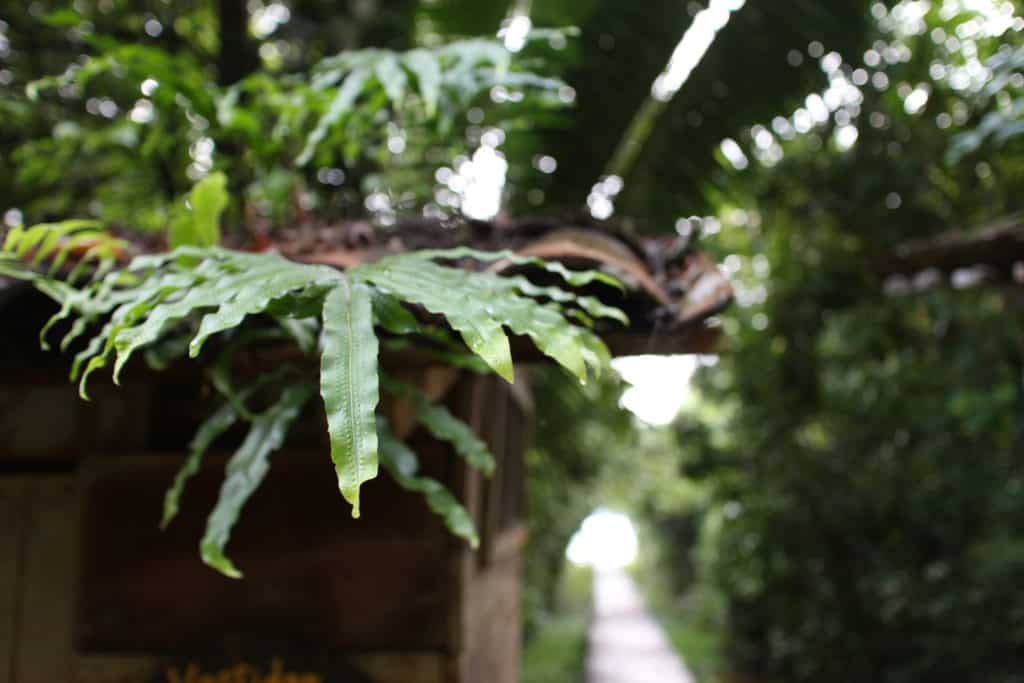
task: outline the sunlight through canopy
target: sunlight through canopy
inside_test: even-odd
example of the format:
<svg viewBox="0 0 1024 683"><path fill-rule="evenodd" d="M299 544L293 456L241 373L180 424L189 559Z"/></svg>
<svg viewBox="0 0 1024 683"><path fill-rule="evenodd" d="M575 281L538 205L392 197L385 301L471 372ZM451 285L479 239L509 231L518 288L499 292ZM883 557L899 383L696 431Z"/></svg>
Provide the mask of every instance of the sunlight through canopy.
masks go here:
<svg viewBox="0 0 1024 683"><path fill-rule="evenodd" d="M635 561L638 551L638 538L634 527L629 517L622 513L603 508L599 508L584 520L580 528L571 538L566 554L571 563L580 566L591 566L599 570L609 570L627 567Z"/></svg>

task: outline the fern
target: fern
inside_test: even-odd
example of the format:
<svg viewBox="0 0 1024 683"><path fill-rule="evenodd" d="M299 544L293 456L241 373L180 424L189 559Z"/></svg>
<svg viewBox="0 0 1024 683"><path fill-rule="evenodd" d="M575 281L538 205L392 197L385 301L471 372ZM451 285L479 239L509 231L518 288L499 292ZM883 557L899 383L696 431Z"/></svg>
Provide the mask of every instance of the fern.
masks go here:
<svg viewBox="0 0 1024 683"><path fill-rule="evenodd" d="M416 418L434 437L451 443L455 451L472 466L488 475L492 474L495 468L494 458L485 445L467 425L453 416L444 406L434 404L424 392L412 388L389 377L385 377L384 385L387 390L399 397L413 400Z"/></svg>
<svg viewBox="0 0 1024 683"><path fill-rule="evenodd" d="M441 516L451 533L465 539L474 549L479 543L479 538L471 517L457 500L440 482L426 477L417 476L419 465L417 455L393 435L387 422L381 417L377 427L380 444L380 454L381 462L399 486L407 490L423 494L430 509Z"/></svg>
<svg viewBox="0 0 1024 683"><path fill-rule="evenodd" d="M416 49L403 53L375 49L347 52L324 60L314 67L311 83L312 94L306 99L312 109L317 107L316 93L324 93L327 103L295 161L301 166L309 163L333 130L344 130L360 117L366 115L365 107L356 106L360 99L377 99L385 101L398 116L424 122L434 122L442 132L452 126L454 112L463 112L494 86L503 85L552 96L552 105L557 106L556 92L566 84L556 79L539 77L529 72L513 72L515 57L496 40L473 39L454 42L435 49Z"/></svg>
<svg viewBox="0 0 1024 683"><path fill-rule="evenodd" d="M67 241L85 233L96 239L101 264L112 260L120 243L99 236L91 224L69 223L13 230L3 244L0 266L32 282L62 305L43 331L68 318L77 317L61 343L63 349L102 325L75 355L72 370L84 399L90 375L112 364L115 383L130 359L140 351L154 352L160 367L175 357L200 355L207 340L215 335L228 339L212 373L214 385L226 401L201 427L164 501L163 526L173 520L185 485L215 440L240 420L249 423L249 433L229 461L222 489L199 548L204 562L228 576L242 576L225 552L240 511L269 470L269 458L315 391L298 369L285 366L236 391L230 372L232 355L251 344L267 340L292 339L303 351L320 356L320 392L327 418L331 455L340 492L358 517L360 487L377 476L380 463L400 486L424 494L428 506L441 516L451 531L473 543L476 538L470 518L440 483L417 476L415 458L375 416L379 397L378 328L386 332L389 346L416 338L452 363L473 366L468 353L511 382L514 369L506 329L532 339L536 346L583 382L607 362L607 348L589 328L571 323L573 316L626 320L620 311L560 287L539 287L522 276L505 277L489 271L471 271L443 264L469 259L481 262L501 261L542 267L573 288L595 283L619 284L604 273L578 271L505 252L492 254L465 249L417 252L392 256L342 272L328 267L296 263L273 254L252 254L210 246L183 246L164 254L138 256L121 269L100 268L88 282L77 285L48 277L37 270L42 262L68 258ZM421 392L384 377L383 388L414 400L416 418L428 432L485 474L493 471L494 459L471 429ZM444 328L420 322L405 305L419 305L442 318L465 342L464 348ZM271 401L268 409L255 413L247 405L257 394ZM272 328L246 326L247 319L263 315L276 323Z"/></svg>
<svg viewBox="0 0 1024 683"><path fill-rule="evenodd" d="M9 230L0 249L0 276L29 280L39 280L38 267L47 259L50 263L47 274L52 276L62 270L71 255L76 255L77 264L67 277L67 282L72 284L83 277L90 265L96 266L93 277L100 277L113 268L119 256L128 250L128 243L112 237L100 229L97 221L75 219L56 223L41 224L28 228L16 226ZM51 286L60 287L52 282Z"/></svg>
<svg viewBox="0 0 1024 683"><path fill-rule="evenodd" d="M367 286L343 280L339 286L331 290L325 298L323 312L321 391L327 413L331 447L331 457L335 465L340 492L353 505L353 516L359 516L359 490L361 485L377 475L377 438L374 413L379 399L377 371L378 342L373 330L371 294Z"/></svg>
<svg viewBox="0 0 1024 683"><path fill-rule="evenodd" d="M266 411L253 419L248 433L242 444L229 461L217 503L207 520L206 530L200 544L201 556L204 562L231 578L241 578L241 573L227 557L224 550L241 509L262 482L269 469L269 455L281 446L289 427L314 391L308 384L294 384L285 388L278 402Z"/></svg>

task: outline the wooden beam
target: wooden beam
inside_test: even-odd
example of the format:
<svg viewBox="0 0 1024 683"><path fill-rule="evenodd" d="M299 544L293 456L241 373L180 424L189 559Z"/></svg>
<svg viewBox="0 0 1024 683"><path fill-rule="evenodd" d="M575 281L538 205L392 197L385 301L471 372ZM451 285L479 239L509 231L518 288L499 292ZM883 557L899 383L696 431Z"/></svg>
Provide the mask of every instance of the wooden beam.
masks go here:
<svg viewBox="0 0 1024 683"><path fill-rule="evenodd" d="M882 256L876 263L876 272L885 277L899 275L910 276L933 269L948 276L959 270L983 266L1006 278L1012 279L1014 265L1024 261L1024 214L1015 214L978 229L953 231L931 238L904 242Z"/></svg>

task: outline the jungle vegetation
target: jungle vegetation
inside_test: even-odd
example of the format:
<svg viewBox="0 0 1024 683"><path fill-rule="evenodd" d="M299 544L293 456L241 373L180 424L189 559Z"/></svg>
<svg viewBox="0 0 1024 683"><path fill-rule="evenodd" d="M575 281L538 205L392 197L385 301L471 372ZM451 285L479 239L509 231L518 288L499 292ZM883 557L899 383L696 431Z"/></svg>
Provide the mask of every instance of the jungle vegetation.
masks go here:
<svg viewBox="0 0 1024 683"><path fill-rule="evenodd" d="M534 538L526 592L528 623L535 629L557 605L556 576L569 533L600 498L620 502L642 521L671 603L722 636L720 672L739 672L770 681L1020 681L1024 628L1024 477L1021 467L1024 351L1020 341L1019 295L1012 282L887 277L877 266L900 244L961 228L969 232L1021 210L1024 23L1018 4L997 0L750 2L740 4L690 78L643 131L609 218L624 231L670 235L696 225L738 287L737 305L722 315L723 351L697 372L687 406L666 432L644 428L617 406L621 388L610 378L581 389L556 377L540 377L549 406L529 462ZM37 2L9 7L0 16L0 209L9 228L79 217L149 234L195 232L190 195L203 180L224 172L223 227L236 245L315 215L327 221L366 217L381 231L408 214L444 220L496 210L494 201L465 204L473 169L495 164L504 176L499 209L514 214L579 215L684 32L706 2L551 0L542 3L390 0L321 1ZM506 46L515 17L528 17L535 30L516 53Z"/></svg>

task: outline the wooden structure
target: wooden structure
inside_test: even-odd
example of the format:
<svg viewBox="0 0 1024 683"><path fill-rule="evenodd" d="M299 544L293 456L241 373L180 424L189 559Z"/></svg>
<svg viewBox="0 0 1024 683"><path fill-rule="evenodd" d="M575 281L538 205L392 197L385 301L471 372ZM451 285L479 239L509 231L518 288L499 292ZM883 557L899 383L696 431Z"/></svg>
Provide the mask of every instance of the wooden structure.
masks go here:
<svg viewBox="0 0 1024 683"><path fill-rule="evenodd" d="M934 237L904 242L882 255L876 262L876 271L884 278L887 290L897 294L939 286L950 285L956 288L965 288L985 284L1000 284L1018 285L1024 282L1024 215L1018 214L1004 217L986 225L965 230L956 230L940 234Z"/></svg>
<svg viewBox="0 0 1024 683"><path fill-rule="evenodd" d="M82 403L66 380L66 358L38 351L37 333L48 312L45 300L23 286L0 287L0 309L7 324L0 339L0 566L0 683L251 683L514 683L519 680L519 568L525 535L522 455L528 436L532 404L524 382L511 387L496 379L384 358L390 370L419 385L472 425L497 455L497 475L485 480L413 424L409 407L396 402L382 404L400 435L418 452L425 472L447 484L466 506L482 533L478 552L449 534L418 496L401 491L384 476L364 487L362 520L353 520L337 491L320 414L313 410L294 427L286 448L272 456L272 474L246 507L229 545L233 557L247 575L241 582L225 578L200 563L197 543L218 491L225 454L212 454L184 494L181 515L165 533L158 528L163 493L179 465L185 445L208 407L200 372L194 367L128 377L119 390L96 381L92 403ZM673 349L692 348L703 350L708 335L688 333ZM729 298L720 287L719 298L692 320L698 322ZM647 267L640 275L657 285Z"/></svg>

